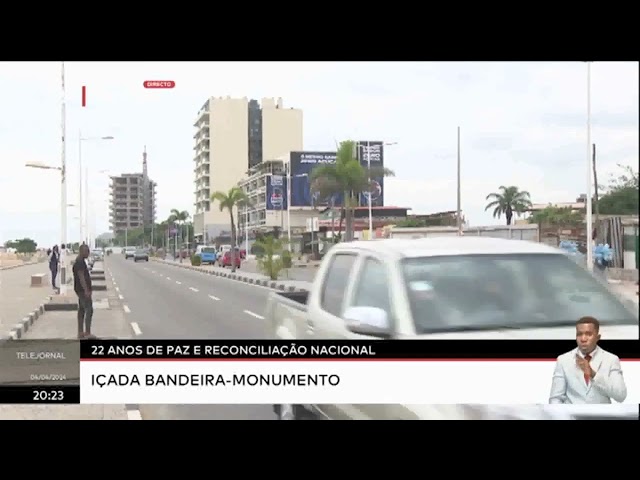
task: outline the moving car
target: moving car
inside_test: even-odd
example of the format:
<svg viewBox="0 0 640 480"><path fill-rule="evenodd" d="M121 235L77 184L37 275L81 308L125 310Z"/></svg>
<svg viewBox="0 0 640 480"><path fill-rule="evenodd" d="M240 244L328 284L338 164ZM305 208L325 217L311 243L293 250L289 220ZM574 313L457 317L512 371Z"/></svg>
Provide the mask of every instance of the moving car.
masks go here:
<svg viewBox="0 0 640 480"><path fill-rule="evenodd" d="M404 239L347 242L334 245L322 261L309 292L273 292L269 294L265 316L274 338L290 340L333 339L359 340L368 339L575 339L575 322L582 316L594 316L600 321L607 339L638 339L638 313L636 305L618 298L607 285L568 257L562 250L539 243L483 237ZM478 407L466 405L398 405L275 405L274 409L281 419L327 418L332 419L410 419L527 418L578 418L576 413L543 405L531 407ZM611 417L627 418L626 405L609 405Z"/></svg>
<svg viewBox="0 0 640 480"><path fill-rule="evenodd" d="M145 261L148 262L149 260L149 254L147 250L143 249L136 249L133 255L134 261L135 262L141 261Z"/></svg>
<svg viewBox="0 0 640 480"><path fill-rule="evenodd" d="M217 259L217 255L215 247L211 246L207 246L199 245L196 250L195 255L200 257L201 261L201 264L209 264L214 265Z"/></svg>
<svg viewBox="0 0 640 480"><path fill-rule="evenodd" d="M123 250L124 256L125 254L125 259L134 258L136 250L136 247L125 247Z"/></svg>

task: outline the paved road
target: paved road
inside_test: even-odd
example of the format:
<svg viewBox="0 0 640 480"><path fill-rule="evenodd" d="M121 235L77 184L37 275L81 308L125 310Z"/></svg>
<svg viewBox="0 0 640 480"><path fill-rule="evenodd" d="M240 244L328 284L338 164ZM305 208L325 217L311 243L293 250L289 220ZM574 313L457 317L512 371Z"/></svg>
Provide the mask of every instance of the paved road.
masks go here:
<svg viewBox="0 0 640 480"><path fill-rule="evenodd" d="M268 329L263 316L268 289L208 275L154 262L134 262L116 254L106 259L106 266L112 275L125 312L135 333L144 338L257 338L267 338ZM143 419L276 419L271 407L263 405L146 405L141 407Z"/></svg>

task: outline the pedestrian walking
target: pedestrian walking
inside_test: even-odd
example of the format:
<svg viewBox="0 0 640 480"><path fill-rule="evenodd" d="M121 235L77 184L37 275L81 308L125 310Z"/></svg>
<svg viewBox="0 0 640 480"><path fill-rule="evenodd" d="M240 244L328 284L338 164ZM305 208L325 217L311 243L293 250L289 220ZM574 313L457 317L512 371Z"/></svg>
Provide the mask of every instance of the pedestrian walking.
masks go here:
<svg viewBox="0 0 640 480"><path fill-rule="evenodd" d="M60 291L59 287L56 286L56 280L59 268L60 262L60 256L59 249L56 244L50 251L49 262L49 266L51 274L51 279L52 285L54 292L59 293Z"/></svg>
<svg viewBox="0 0 640 480"><path fill-rule="evenodd" d="M93 312L92 295L92 284L89 269L86 261L90 253L88 245L82 244L79 249L79 254L74 262L72 269L74 278L74 290L78 297L78 311L77 315L78 327L78 339L96 338L91 333L91 328Z"/></svg>

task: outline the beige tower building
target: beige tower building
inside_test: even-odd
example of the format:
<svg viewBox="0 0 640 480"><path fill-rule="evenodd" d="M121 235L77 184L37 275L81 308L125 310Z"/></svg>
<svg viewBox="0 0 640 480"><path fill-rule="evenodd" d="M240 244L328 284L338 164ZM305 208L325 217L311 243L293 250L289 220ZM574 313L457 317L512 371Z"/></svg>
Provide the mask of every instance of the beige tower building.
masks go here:
<svg viewBox="0 0 640 480"><path fill-rule="evenodd" d="M265 159L278 158L291 152L303 150L303 115L300 109L284 108L282 99L263 98L261 102L245 98L211 97L200 110L194 124L196 128L194 152L195 196L194 231L197 242L207 241L230 231L229 212L220 212L218 203L214 204L210 201L211 194L216 191L228 191L237 184L246 174L249 168L254 167Z"/></svg>

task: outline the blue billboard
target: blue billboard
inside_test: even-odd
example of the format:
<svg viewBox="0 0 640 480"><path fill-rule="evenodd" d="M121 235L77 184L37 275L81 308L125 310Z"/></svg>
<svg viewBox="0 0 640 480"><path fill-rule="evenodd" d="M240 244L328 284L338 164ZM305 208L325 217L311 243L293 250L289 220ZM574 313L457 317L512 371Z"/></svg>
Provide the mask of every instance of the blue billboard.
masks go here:
<svg viewBox="0 0 640 480"><path fill-rule="evenodd" d="M286 177L282 175L268 175L266 178L266 210L287 210L287 186Z"/></svg>
<svg viewBox="0 0 640 480"><path fill-rule="evenodd" d="M316 166L324 164L332 164L336 162L336 152L290 152L291 177L290 181L291 187L291 207L307 207L316 206L328 203L326 199L319 199L318 196L311 193L311 187L309 177L312 171Z"/></svg>
<svg viewBox="0 0 640 480"><path fill-rule="evenodd" d="M380 141L357 141L357 153L359 161L363 167L368 168L369 164L373 168L384 168L384 142ZM371 196L371 205L374 207L380 207L384 206L384 176L377 176L371 179L371 188L369 192L362 193L360 196L360 206L369 206L369 193Z"/></svg>

